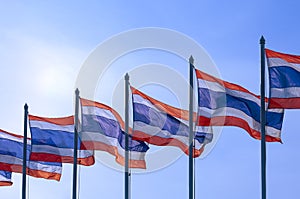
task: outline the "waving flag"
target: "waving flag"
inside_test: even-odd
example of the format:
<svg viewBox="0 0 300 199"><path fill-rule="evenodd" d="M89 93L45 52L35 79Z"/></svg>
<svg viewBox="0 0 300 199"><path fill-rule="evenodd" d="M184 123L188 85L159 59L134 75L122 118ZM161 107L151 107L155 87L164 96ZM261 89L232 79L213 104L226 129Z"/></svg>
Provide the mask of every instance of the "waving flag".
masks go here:
<svg viewBox="0 0 300 199"><path fill-rule="evenodd" d="M58 118L48 118L29 115L29 119L31 135L32 143L32 149L30 157L30 160L33 160L50 162L73 163L74 143L74 118L73 116ZM85 150L81 143L79 138L78 145L78 163L85 166L89 166L94 164L94 160L93 151L89 150Z"/></svg>
<svg viewBox="0 0 300 199"><path fill-rule="evenodd" d="M6 132L7 131L0 130L0 170L19 173L22 173L23 157L23 137L21 136ZM31 150L31 142L28 138L27 143L27 174L34 177L40 178L51 179L59 181L61 176L62 167L62 163L53 163L38 161L29 161L29 158Z"/></svg>
<svg viewBox="0 0 300 199"><path fill-rule="evenodd" d="M108 152L116 157L116 162L124 166L125 148L125 141L124 122L120 116L115 110L108 106L100 103L84 99L81 98L82 114L82 128L81 137L83 145L88 149L93 150L99 150ZM146 152L149 148L144 142L132 140L131 136L129 136L129 150L130 154L129 161L129 168L146 168L145 155Z"/></svg>
<svg viewBox="0 0 300 199"><path fill-rule="evenodd" d="M0 170L0 186L10 186L14 183L11 182L11 178L12 174L11 172L7 171Z"/></svg>
<svg viewBox="0 0 300 199"><path fill-rule="evenodd" d="M300 56L293 55L276 52L268 49L265 49L266 54L268 63L269 74L270 90L270 101L269 108L275 108L296 109L300 108Z"/></svg>
<svg viewBox="0 0 300 199"><path fill-rule="evenodd" d="M161 102L153 98L132 87L131 86L133 101L133 121L134 119L133 135L134 139L141 140L149 143L154 145L163 146L175 146L180 148L184 152L188 155L189 141L189 128L187 124L188 122L188 112L168 105ZM194 153L194 157L200 156L204 148L205 144L211 142L213 135L210 127L203 127L197 126L194 139L195 143Z"/></svg>
<svg viewBox="0 0 300 199"><path fill-rule="evenodd" d="M199 117L198 121L200 125L207 126L234 126L239 127L247 131L253 138L258 139L261 137L260 130L260 97L250 92L241 86L224 81L207 74L196 69L196 74L198 82L198 91L199 95L198 99L199 109L198 111ZM266 141L271 142L281 142L280 136L284 113L282 109L267 109L266 114Z"/></svg>

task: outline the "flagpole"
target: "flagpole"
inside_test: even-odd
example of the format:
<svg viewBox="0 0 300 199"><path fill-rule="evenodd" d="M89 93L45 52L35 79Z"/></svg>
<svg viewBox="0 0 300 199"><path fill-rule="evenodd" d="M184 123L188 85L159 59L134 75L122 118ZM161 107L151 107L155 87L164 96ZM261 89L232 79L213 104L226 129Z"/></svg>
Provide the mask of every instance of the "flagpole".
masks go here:
<svg viewBox="0 0 300 199"><path fill-rule="evenodd" d="M22 174L22 199L26 199L26 179L27 161L27 128L28 110L28 106L26 103L24 106L24 129L23 146L23 157Z"/></svg>
<svg viewBox="0 0 300 199"><path fill-rule="evenodd" d="M261 119L261 179L262 199L266 199L266 149L265 130L266 117L265 108L265 40L263 36L262 36L260 40L261 60L261 89L260 87L261 93L261 109L260 113Z"/></svg>
<svg viewBox="0 0 300 199"><path fill-rule="evenodd" d="M79 91L77 88L75 91L75 116L74 137L74 146L73 163L73 192L72 199L76 199L77 197L77 166L78 148L78 121L79 103Z"/></svg>
<svg viewBox="0 0 300 199"><path fill-rule="evenodd" d="M129 195L129 154L128 150L129 140L129 77L128 73L126 73L125 78L125 177L125 199L129 199L130 198Z"/></svg>
<svg viewBox="0 0 300 199"><path fill-rule="evenodd" d="M190 83L189 90L189 162L189 199L194 199L194 175L193 148L193 141L194 137L193 128L193 87L193 74L194 68L193 63L194 65L194 60L192 56L189 59L189 79Z"/></svg>

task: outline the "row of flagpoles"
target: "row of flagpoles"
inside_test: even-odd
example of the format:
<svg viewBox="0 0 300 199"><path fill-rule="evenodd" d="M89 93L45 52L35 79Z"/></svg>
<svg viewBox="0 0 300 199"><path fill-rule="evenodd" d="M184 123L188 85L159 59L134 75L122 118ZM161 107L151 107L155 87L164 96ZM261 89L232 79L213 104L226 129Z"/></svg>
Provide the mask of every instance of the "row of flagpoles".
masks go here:
<svg viewBox="0 0 300 199"><path fill-rule="evenodd" d="M189 58L189 111L182 110L163 103L130 86L128 73L125 77L125 121L123 121L119 114L109 106L86 99L80 98L78 88L75 92L75 115L63 118L44 118L28 114L28 105L24 105L24 136L17 136L1 130L1 137L19 143L15 146L23 153L15 156L16 160L13 164L7 158L5 150L10 150L0 145L1 149L0 160L0 170L6 172L15 172L22 173L22 199L26 199L26 175L50 179L59 180L61 173L61 163L73 163L73 186L72 198L77 199L77 164L88 166L94 164L93 150L105 151L115 156L118 163L124 166L124 199L130 199L130 168L147 168L144 157L149 147L145 143L161 146L169 145L178 147L188 155L189 190L188 191L189 199L195 199L195 177L194 158L200 156L206 144L210 143L213 135L210 126L236 126L246 130L254 139L261 139L261 198L266 199L266 142L281 142L280 136L283 119L283 108L295 109L300 108L300 94L297 89L297 85L300 85L300 56L279 53L265 48L265 40L262 36L260 40L261 66L261 79L260 96L255 95L241 86L224 81L203 72L195 68L193 57ZM265 97L265 55L267 57L269 72L270 99ZM196 119L194 113L194 76L196 72L198 95L198 103ZM133 128L129 128L129 100L130 90L132 94L133 118ZM151 120L167 122L170 128L163 126L166 124L152 124ZM27 132L28 122L31 133L31 139L27 139ZM10 174L0 172L1 176L8 179ZM148 109L154 111L155 115L149 116ZM38 170L41 164L45 170ZM161 129L153 133L156 128ZM12 185L8 181L5 185ZM44 141L50 139L51 143ZM58 143L62 140L66 143Z"/></svg>

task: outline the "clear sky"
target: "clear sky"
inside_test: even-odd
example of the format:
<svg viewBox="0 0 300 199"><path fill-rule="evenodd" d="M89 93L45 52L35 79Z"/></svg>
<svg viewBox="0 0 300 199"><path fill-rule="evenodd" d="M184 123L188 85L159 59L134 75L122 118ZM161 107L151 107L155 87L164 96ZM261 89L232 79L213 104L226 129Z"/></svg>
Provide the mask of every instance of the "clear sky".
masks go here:
<svg viewBox="0 0 300 199"><path fill-rule="evenodd" d="M266 47L278 51L289 53L300 54L299 3L291 0L281 1L260 0L246 1L231 0L227 1L206 0L202 1L134 1L63 1L10 1L0 0L0 65L1 71L0 128L10 132L22 134L24 102L28 103L30 113L41 116L56 117L73 114L73 95L77 76L83 63L94 49L102 42L114 35L130 29L148 27L158 27L172 29L187 35L203 46L215 63L223 79L240 85L258 94L260 81L259 40L262 34L266 39ZM247 199L260 198L260 142L251 138L244 130L232 127L225 127L215 147L206 158L196 161L196 198L215 199ZM267 196L272 199L287 198L291 199L299 198L300 157L299 148L300 133L298 129L300 110L288 110L285 115L282 133L283 144L277 143L267 144ZM187 198L188 194L187 157L183 155L176 162L161 170L145 174L135 174L132 178L132 199L168 198L177 199ZM86 199L95 198L116 199L123 198L123 174L97 162L93 167L80 167L80 198ZM71 198L72 166L65 164L61 181L57 182L29 177L28 196L33 199ZM151 62L167 64L170 68L185 65L178 59L171 60L172 56L164 56L157 52L144 51L118 60L117 64L134 66ZM13 174L14 186L0 188L1 198L17 199L21 197L21 174ZM152 88L144 89L166 103L177 104L170 94L165 96ZM181 71L183 77L187 77L187 68Z"/></svg>

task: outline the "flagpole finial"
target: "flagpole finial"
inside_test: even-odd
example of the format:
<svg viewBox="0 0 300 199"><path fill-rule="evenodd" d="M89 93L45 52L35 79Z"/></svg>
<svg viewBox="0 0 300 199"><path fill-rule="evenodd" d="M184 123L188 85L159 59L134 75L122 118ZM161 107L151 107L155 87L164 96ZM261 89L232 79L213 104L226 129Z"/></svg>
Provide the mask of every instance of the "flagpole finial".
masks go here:
<svg viewBox="0 0 300 199"><path fill-rule="evenodd" d="M25 103L24 108L26 110L28 110L28 106L27 103Z"/></svg>
<svg viewBox="0 0 300 199"><path fill-rule="evenodd" d="M265 44L265 39L262 35L260 39L260 44Z"/></svg>
<svg viewBox="0 0 300 199"><path fill-rule="evenodd" d="M129 74L127 72L125 75L125 80L129 80Z"/></svg>
<svg viewBox="0 0 300 199"><path fill-rule="evenodd" d="M79 89L77 87L75 91L76 96L79 96Z"/></svg>
<svg viewBox="0 0 300 199"><path fill-rule="evenodd" d="M189 59L189 63L193 65L194 63L194 59L192 55L191 55Z"/></svg>

